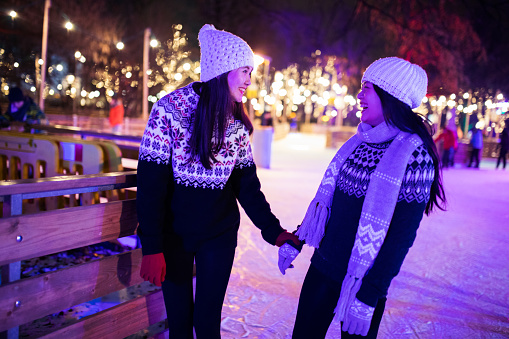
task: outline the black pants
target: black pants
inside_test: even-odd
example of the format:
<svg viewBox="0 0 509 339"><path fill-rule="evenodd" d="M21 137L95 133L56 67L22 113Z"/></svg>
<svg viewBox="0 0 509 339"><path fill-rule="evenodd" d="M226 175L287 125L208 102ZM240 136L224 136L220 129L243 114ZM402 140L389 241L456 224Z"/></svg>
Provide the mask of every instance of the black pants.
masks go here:
<svg viewBox="0 0 509 339"><path fill-rule="evenodd" d="M506 166L506 155L508 150L503 148L501 148L499 154L496 165L496 168L498 168L501 161L502 161L503 167L505 170Z"/></svg>
<svg viewBox="0 0 509 339"><path fill-rule="evenodd" d="M470 157L470 159L468 167L471 167L473 162L475 161L476 165L474 166L479 169L480 161L479 157L480 149L477 149L473 148Z"/></svg>
<svg viewBox="0 0 509 339"><path fill-rule="evenodd" d="M193 325L198 339L205 338L220 338L221 311L233 263L235 251L235 247L204 250L199 250L195 252L187 252L180 248L173 247L164 252L167 266L167 272L165 280L162 285L165 306L167 314L169 329L169 337L173 339L193 339ZM196 262L196 284L195 301L193 302L193 262Z"/></svg>
<svg viewBox="0 0 509 339"><path fill-rule="evenodd" d="M312 265L310 265L301 290L295 326L293 332L292 339L325 338L328 329L334 317L334 310L339 299L341 287L341 283L328 278ZM386 298L378 300L367 337L356 335L351 335L347 332L342 331L341 338L376 338L385 307Z"/></svg>

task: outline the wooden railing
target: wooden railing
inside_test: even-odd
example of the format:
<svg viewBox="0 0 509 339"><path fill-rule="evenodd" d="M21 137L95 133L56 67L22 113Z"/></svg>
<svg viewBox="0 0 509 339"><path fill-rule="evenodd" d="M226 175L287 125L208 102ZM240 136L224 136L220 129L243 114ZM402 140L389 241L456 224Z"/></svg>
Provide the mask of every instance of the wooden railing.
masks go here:
<svg viewBox="0 0 509 339"><path fill-rule="evenodd" d="M23 200L28 199L130 188L136 186L136 172L119 172L106 174L56 177L24 180L0 181L0 198L3 202L3 218L0 219L0 265L2 269L2 282L0 289L0 337L18 338L19 326L70 307L104 296L142 282L138 274L142 255L141 248L78 265L26 278L20 280L20 261L107 241L134 234L137 226L136 199L126 200L74 207L25 215L21 214ZM157 290L83 318L45 334L45 338L121 338L133 334L165 319L164 305L161 291Z"/></svg>
<svg viewBox="0 0 509 339"><path fill-rule="evenodd" d="M142 139L142 136L110 133L86 129L77 127L60 125L33 125L27 124L26 126L27 130L32 131L38 130L41 131L45 131L51 134L62 134L79 136L83 139L90 138L113 140L121 150L123 158L134 159L138 158L139 145Z"/></svg>

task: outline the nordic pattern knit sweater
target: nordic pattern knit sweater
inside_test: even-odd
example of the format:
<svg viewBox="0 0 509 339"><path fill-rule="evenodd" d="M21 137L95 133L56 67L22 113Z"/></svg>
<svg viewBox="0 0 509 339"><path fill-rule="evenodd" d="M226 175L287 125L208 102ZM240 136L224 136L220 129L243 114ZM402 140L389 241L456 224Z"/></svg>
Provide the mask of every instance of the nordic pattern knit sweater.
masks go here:
<svg viewBox="0 0 509 339"><path fill-rule="evenodd" d="M379 298L385 297L392 279L398 274L404 259L409 249L413 244L426 204L430 198L430 190L434 175L434 168L432 160L425 146L421 145L413 153L409 160L402 183L392 220L384 242L373 264L364 277L359 291L355 297L369 306L375 307ZM346 274L349 260L354 243L363 204L370 181L371 176L392 141L375 144L367 143L361 143L349 157L340 171L332 203L330 216L325 233L319 248L315 250L311 260L312 264L326 275L341 284Z"/></svg>
<svg viewBox="0 0 509 339"><path fill-rule="evenodd" d="M240 217L237 200L253 222L260 230L264 239L274 245L277 237L283 230L278 219L274 216L260 188L260 182L257 176L249 139L249 132L241 121L231 118L227 128L224 146L215 157L217 161L213 163L211 169L205 169L199 160L191 158L189 144L195 111L200 97L190 84L167 95L154 104L140 146L138 169L137 206L139 225L138 232L142 245L143 254L162 253L164 246L183 246L185 250L193 252L201 248L217 248L229 246L236 246Z"/></svg>

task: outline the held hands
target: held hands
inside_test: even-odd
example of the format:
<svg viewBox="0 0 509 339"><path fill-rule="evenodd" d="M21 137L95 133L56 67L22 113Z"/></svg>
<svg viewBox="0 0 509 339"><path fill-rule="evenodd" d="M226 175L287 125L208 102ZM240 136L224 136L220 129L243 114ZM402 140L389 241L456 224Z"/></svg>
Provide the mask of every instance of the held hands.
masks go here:
<svg viewBox="0 0 509 339"><path fill-rule="evenodd" d="M293 265L291 264L300 252L291 245L288 243L289 241L288 242L284 244L279 248L279 254L278 265L279 269L284 276L287 268L293 268Z"/></svg>
<svg viewBox="0 0 509 339"><path fill-rule="evenodd" d="M292 262L297 256L302 248L302 244L296 235L295 235L286 231L281 233L278 237L276 241L276 245L280 247L279 251L278 266L282 274L285 275L285 271L289 268L293 268Z"/></svg>
<svg viewBox="0 0 509 339"><path fill-rule="evenodd" d="M355 299L350 307L347 317L343 324L342 330L352 335L356 334L363 336L367 336L370 326L374 311L374 307L371 307L363 303L356 298Z"/></svg>
<svg viewBox="0 0 509 339"><path fill-rule="evenodd" d="M166 271L166 265L163 253L156 253L158 254L144 255L142 261L140 272L140 277L146 281L148 281L160 287L165 279Z"/></svg>

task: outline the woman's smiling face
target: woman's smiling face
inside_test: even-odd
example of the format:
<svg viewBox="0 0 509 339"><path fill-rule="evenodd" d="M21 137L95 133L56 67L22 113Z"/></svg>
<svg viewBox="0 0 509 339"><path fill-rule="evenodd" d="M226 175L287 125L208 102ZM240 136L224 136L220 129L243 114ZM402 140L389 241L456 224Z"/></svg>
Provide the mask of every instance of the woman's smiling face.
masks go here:
<svg viewBox="0 0 509 339"><path fill-rule="evenodd" d="M244 66L231 71L228 74L228 83L231 94L235 102L241 102L244 94L247 88L251 83L251 73L254 69L250 66Z"/></svg>
<svg viewBox="0 0 509 339"><path fill-rule="evenodd" d="M383 110L380 98L376 92L372 83L368 82L363 82L360 93L357 96L360 101L360 105L362 110L361 121L370 125L374 127L378 125L384 121Z"/></svg>

